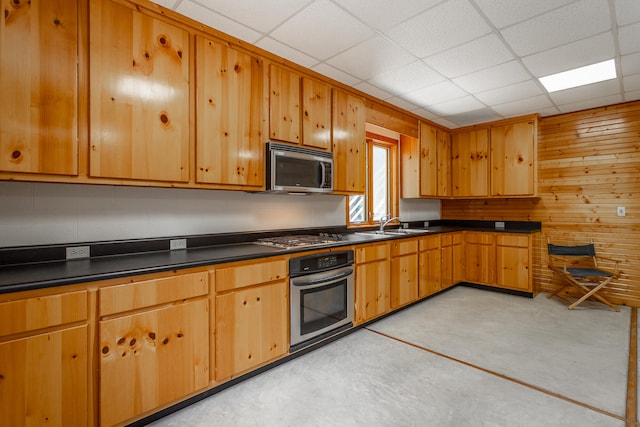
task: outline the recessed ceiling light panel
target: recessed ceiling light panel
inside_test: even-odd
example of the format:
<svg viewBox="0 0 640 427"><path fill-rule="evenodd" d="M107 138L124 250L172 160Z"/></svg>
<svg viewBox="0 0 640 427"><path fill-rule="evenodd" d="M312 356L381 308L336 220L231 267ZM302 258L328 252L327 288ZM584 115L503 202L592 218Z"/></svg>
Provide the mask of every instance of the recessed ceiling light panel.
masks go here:
<svg viewBox="0 0 640 427"><path fill-rule="evenodd" d="M581 86L612 79L617 77L614 59L590 65L543 77L539 79L549 93L562 90Z"/></svg>

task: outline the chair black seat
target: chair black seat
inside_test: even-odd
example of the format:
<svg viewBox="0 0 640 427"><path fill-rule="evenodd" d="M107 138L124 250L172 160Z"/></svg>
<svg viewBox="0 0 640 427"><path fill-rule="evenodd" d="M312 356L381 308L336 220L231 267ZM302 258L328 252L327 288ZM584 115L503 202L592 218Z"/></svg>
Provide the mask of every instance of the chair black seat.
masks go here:
<svg viewBox="0 0 640 427"><path fill-rule="evenodd" d="M567 272L575 277L610 277L613 275L607 272L595 269L589 268L567 268Z"/></svg>

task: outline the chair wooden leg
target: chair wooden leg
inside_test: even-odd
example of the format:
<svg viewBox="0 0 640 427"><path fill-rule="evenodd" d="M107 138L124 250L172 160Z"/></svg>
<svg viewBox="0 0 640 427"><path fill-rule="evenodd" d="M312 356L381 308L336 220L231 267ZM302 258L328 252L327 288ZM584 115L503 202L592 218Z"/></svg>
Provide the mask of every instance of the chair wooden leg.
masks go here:
<svg viewBox="0 0 640 427"><path fill-rule="evenodd" d="M592 296L598 300L611 308L617 312L621 311L607 300L601 296L596 294L599 290L607 285L612 279L612 277L592 289L588 292L587 292L579 299L568 307L571 310L575 308L578 305L583 302L587 299ZM583 291L584 293L584 289L580 289Z"/></svg>

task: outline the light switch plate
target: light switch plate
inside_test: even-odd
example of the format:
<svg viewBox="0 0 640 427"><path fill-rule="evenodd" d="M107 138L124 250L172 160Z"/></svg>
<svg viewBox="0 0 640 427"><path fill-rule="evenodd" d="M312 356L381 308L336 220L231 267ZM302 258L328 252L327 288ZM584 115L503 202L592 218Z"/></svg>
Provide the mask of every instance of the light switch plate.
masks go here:
<svg viewBox="0 0 640 427"><path fill-rule="evenodd" d="M622 217L626 216L626 208L624 206L620 206L618 207L617 208L617 216Z"/></svg>
<svg viewBox="0 0 640 427"><path fill-rule="evenodd" d="M496 221L495 224L495 229L504 229L505 227L505 222L501 221Z"/></svg>
<svg viewBox="0 0 640 427"><path fill-rule="evenodd" d="M174 250L185 249L187 248L187 240L185 239L174 239L170 240L170 250Z"/></svg>

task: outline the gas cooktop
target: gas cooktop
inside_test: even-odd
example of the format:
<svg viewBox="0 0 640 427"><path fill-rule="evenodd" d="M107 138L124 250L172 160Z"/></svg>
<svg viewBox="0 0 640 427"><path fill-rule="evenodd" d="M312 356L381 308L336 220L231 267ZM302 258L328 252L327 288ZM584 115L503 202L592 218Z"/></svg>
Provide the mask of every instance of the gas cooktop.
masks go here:
<svg viewBox="0 0 640 427"><path fill-rule="evenodd" d="M322 233L318 235L298 235L280 236L260 239L253 243L257 244L285 249L290 249L302 247L307 247L320 246L335 243L341 241L341 235L337 234L332 234Z"/></svg>

